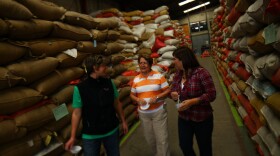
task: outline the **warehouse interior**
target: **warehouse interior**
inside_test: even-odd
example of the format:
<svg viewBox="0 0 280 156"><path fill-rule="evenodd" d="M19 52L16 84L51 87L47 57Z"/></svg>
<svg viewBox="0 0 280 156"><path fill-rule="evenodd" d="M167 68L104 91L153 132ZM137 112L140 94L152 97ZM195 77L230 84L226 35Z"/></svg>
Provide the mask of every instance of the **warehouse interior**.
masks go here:
<svg viewBox="0 0 280 156"><path fill-rule="evenodd" d="M172 83L175 72L173 51L182 46L188 46L196 56L201 66L208 70L213 80L216 90L216 100L211 102L214 118L214 128L212 136L213 156L280 156L280 14L280 0L274 0L158 0L94 0L1 0L0 5L0 138L0 156L15 156L19 155L34 156L60 156L83 155L82 132L83 125L80 123L76 137L76 147L82 147L75 153L64 149L65 144L71 135L72 104L74 87L84 80L86 73L83 64L84 59L91 55L102 55L111 59L111 68L106 72L117 88L126 121L128 125L128 133L124 134L120 131L120 156L153 156L151 149L145 139L142 124L139 118L139 107L130 97L132 80L140 73L137 59L140 54L147 54L153 58L152 70L159 72L164 75L168 83ZM178 125L178 112L175 101L168 96L165 100L168 117L168 138L171 156L184 156L179 146ZM197 143L194 138L194 151L199 155ZM100 156L107 156L106 151L102 145Z"/></svg>

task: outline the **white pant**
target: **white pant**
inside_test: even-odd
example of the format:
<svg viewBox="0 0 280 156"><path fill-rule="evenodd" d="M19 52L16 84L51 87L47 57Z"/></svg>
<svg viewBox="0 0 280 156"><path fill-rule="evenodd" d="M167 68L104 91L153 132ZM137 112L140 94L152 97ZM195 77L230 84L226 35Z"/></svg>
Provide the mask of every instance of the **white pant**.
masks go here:
<svg viewBox="0 0 280 156"><path fill-rule="evenodd" d="M163 108L156 112L150 113L143 113L139 112L139 116L141 120L144 131L144 135L146 140L152 149L153 152L155 156L170 156L169 146L168 143L168 138L167 119L167 111Z"/></svg>

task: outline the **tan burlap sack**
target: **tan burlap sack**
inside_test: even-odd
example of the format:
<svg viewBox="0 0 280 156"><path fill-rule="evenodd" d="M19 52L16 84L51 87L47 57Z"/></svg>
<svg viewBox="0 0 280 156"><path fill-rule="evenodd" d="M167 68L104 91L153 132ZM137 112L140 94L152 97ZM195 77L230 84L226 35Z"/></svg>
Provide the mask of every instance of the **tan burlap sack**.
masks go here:
<svg viewBox="0 0 280 156"><path fill-rule="evenodd" d="M111 77L115 77L119 75L128 69L127 68L127 67L121 64L120 64L113 66L114 72L112 76L111 74Z"/></svg>
<svg viewBox="0 0 280 156"><path fill-rule="evenodd" d="M265 102L261 99L257 97L255 98L251 100L250 99L250 103L254 108L260 117L264 118L263 114L262 114L261 110L265 104Z"/></svg>
<svg viewBox="0 0 280 156"><path fill-rule="evenodd" d="M0 146L0 155L7 156L13 156L26 155L24 156L30 155L28 156L34 155L40 151L43 150L44 142L40 136L35 136L31 134L31 137L30 135L18 140L16 140L10 143L3 145Z"/></svg>
<svg viewBox="0 0 280 156"><path fill-rule="evenodd" d="M141 16L141 15L143 12L139 10L135 10L135 11L126 12L122 12L123 14L123 16Z"/></svg>
<svg viewBox="0 0 280 156"><path fill-rule="evenodd" d="M123 109L127 107L128 105L132 105L132 101L130 97L131 96L127 96L121 100L122 106Z"/></svg>
<svg viewBox="0 0 280 156"><path fill-rule="evenodd" d="M55 37L68 39L76 41L86 41L91 39L92 38L92 34L86 29L81 27L75 26L70 25L65 23L60 22L56 21L58 22L53 22L54 24L54 29L51 34L50 36Z"/></svg>
<svg viewBox="0 0 280 156"><path fill-rule="evenodd" d="M119 87L121 82L119 80L113 79L112 78L113 82L118 89Z"/></svg>
<svg viewBox="0 0 280 156"><path fill-rule="evenodd" d="M279 116L280 116L279 113L280 115L280 92L277 92L273 94L267 98L266 103L275 113L276 114Z"/></svg>
<svg viewBox="0 0 280 156"><path fill-rule="evenodd" d="M4 143L10 142L16 139L21 138L27 134L27 129L25 128L20 127L16 127L14 120L5 120L0 122L0 130L1 128L0 135L0 145Z"/></svg>
<svg viewBox="0 0 280 156"><path fill-rule="evenodd" d="M129 16L125 16L124 19L125 21L130 22L132 21L132 18Z"/></svg>
<svg viewBox="0 0 280 156"><path fill-rule="evenodd" d="M67 11L63 16L63 20L64 22L69 24L72 25L78 26L88 29L93 29L97 27L99 23L95 21L95 19L91 16L84 14L72 11Z"/></svg>
<svg viewBox="0 0 280 156"><path fill-rule="evenodd" d="M125 76L120 75L115 78L115 79L120 81L121 83L121 85L125 85L126 84L131 80L126 76Z"/></svg>
<svg viewBox="0 0 280 156"><path fill-rule="evenodd" d="M34 59L26 60L16 63L11 64L7 66L7 68L12 74L22 78L25 80L20 83L24 85L29 84L45 76L54 71L59 64L59 60L55 58L51 57L47 57L43 59Z"/></svg>
<svg viewBox="0 0 280 156"><path fill-rule="evenodd" d="M57 55L57 54L69 49L76 48L77 46L77 42L75 41L64 39L55 39L47 38L45 39L41 39L29 41L22 41L10 42L13 44L18 45L24 47L26 47L30 49L30 54L33 56L53 56Z"/></svg>
<svg viewBox="0 0 280 156"><path fill-rule="evenodd" d="M51 2L43 0L16 0L25 6L36 16L41 19L43 19L51 21L56 20L60 20L63 15L66 11L66 9L61 6L57 6L57 5Z"/></svg>
<svg viewBox="0 0 280 156"><path fill-rule="evenodd" d="M74 86L72 85L66 85L68 86L63 86L59 91L50 96L50 98L55 104L59 105L61 104L70 102L72 99L73 94L74 90Z"/></svg>
<svg viewBox="0 0 280 156"><path fill-rule="evenodd" d="M124 114L125 118L128 118L129 115L135 111L137 107L134 105L128 105L128 106L124 108Z"/></svg>
<svg viewBox="0 0 280 156"><path fill-rule="evenodd" d="M143 22L147 21L152 20L152 16L147 16L143 17Z"/></svg>
<svg viewBox="0 0 280 156"><path fill-rule="evenodd" d="M108 30L108 34L107 39L110 41L117 41L115 40L119 39L120 36L120 32L113 30Z"/></svg>
<svg viewBox="0 0 280 156"><path fill-rule="evenodd" d="M32 110L30 111L15 117L15 120L14 118L17 127L24 127L28 129L28 131L36 129L45 124L53 120L54 120L54 116L52 110L57 106L53 104L48 104Z"/></svg>
<svg viewBox="0 0 280 156"><path fill-rule="evenodd" d="M124 87L120 89L119 94L119 99L122 100L128 96L130 96L131 87L129 86L125 87Z"/></svg>
<svg viewBox="0 0 280 156"><path fill-rule="evenodd" d="M0 36L4 36L8 34L8 26L6 22L4 20L0 19Z"/></svg>
<svg viewBox="0 0 280 156"><path fill-rule="evenodd" d="M18 59L26 54L27 54L27 48L22 47L18 46L5 42L0 42L0 65L2 65L10 63Z"/></svg>
<svg viewBox="0 0 280 156"><path fill-rule="evenodd" d="M71 132L71 124L69 124L69 125L63 128L60 132L61 135L64 140L66 141L70 138ZM76 133L76 136L80 136L81 135L82 127L82 122L80 122L79 126Z"/></svg>
<svg viewBox="0 0 280 156"><path fill-rule="evenodd" d="M122 34L124 35L120 35L119 39L124 40L128 42L137 42L139 40L136 36L132 35L126 35Z"/></svg>
<svg viewBox="0 0 280 156"><path fill-rule="evenodd" d="M150 24L155 23L155 20L151 20L147 21L142 22L146 25L146 24Z"/></svg>
<svg viewBox="0 0 280 156"><path fill-rule="evenodd" d="M162 28L158 28L157 30L156 28L155 34L158 35L164 35L164 29Z"/></svg>
<svg viewBox="0 0 280 156"><path fill-rule="evenodd" d="M16 87L8 89L7 89L0 91L0 114L2 115L14 113L19 110L33 105L43 99L43 96L38 92L37 91L30 88L24 87Z"/></svg>
<svg viewBox="0 0 280 156"><path fill-rule="evenodd" d="M55 71L39 80L33 83L32 83L30 87L33 88L38 91L44 95L49 95L53 93L59 88L73 80L75 80L79 78L83 75L84 75L84 71L82 68L76 67L71 67L73 68L62 69Z"/></svg>
<svg viewBox="0 0 280 156"><path fill-rule="evenodd" d="M169 14L168 10L163 10L159 12L160 16L163 15L169 15Z"/></svg>
<svg viewBox="0 0 280 156"><path fill-rule="evenodd" d="M96 29L100 30L109 29L114 29L118 27L119 27L119 22L117 18L95 18L95 20L98 24L99 23L96 28Z"/></svg>
<svg viewBox="0 0 280 156"><path fill-rule="evenodd" d="M101 54L108 55L106 56L113 54L121 52L124 48L124 46L115 42L109 42L108 44L107 42L107 46L106 50Z"/></svg>
<svg viewBox="0 0 280 156"><path fill-rule="evenodd" d="M110 9L105 9L100 12L104 13L108 13L107 12L116 14L120 14L120 11L116 8L108 8Z"/></svg>
<svg viewBox="0 0 280 156"><path fill-rule="evenodd" d="M148 54L148 55L152 53L152 50L149 48L142 48L136 52L138 53L136 54Z"/></svg>
<svg viewBox="0 0 280 156"><path fill-rule="evenodd" d="M94 42L88 41L82 41L78 42L77 50L80 52L94 54L101 54L106 50L107 46L106 44L101 42L97 42L96 45Z"/></svg>
<svg viewBox="0 0 280 156"><path fill-rule="evenodd" d="M150 39L150 37L155 33L151 32L146 32L141 36L140 40L143 41L148 41L146 40Z"/></svg>
<svg viewBox="0 0 280 156"><path fill-rule="evenodd" d="M65 126L70 125L71 125L71 113L69 114L66 116L65 116L59 120L57 121L53 121L45 125L44 128L50 131L57 132L63 129Z"/></svg>
<svg viewBox="0 0 280 156"><path fill-rule="evenodd" d="M44 127L43 125L44 129L54 132L57 132L61 130L68 125L71 125L71 119L73 110L72 105L71 103L67 104L68 114L69 115L64 116L64 117L57 121L52 121L47 124Z"/></svg>
<svg viewBox="0 0 280 156"><path fill-rule="evenodd" d="M10 88L16 85L20 82L23 81L23 78L16 76L9 72L8 69L4 68L5 67L0 67L0 90L8 88Z"/></svg>
<svg viewBox="0 0 280 156"><path fill-rule="evenodd" d="M66 54L62 53L59 54L55 57L59 60L59 64L58 68L67 68L77 66L81 64L83 62L84 58L85 58L90 54L77 52L77 57L75 58Z"/></svg>
<svg viewBox="0 0 280 156"><path fill-rule="evenodd" d="M107 40L108 32L108 30L103 30L91 29L90 31L93 37L93 39L99 42L103 42Z"/></svg>
<svg viewBox="0 0 280 156"><path fill-rule="evenodd" d="M5 18L19 20L27 20L31 19L33 15L30 11L30 10L26 8L26 7L21 4L16 2L17 1L11 0L4 0L0 1L0 18Z"/></svg>
<svg viewBox="0 0 280 156"><path fill-rule="evenodd" d="M131 127L135 122L139 121L139 119L137 113L131 113L126 119L128 126L129 127ZM135 109L137 109L136 107Z"/></svg>
<svg viewBox="0 0 280 156"><path fill-rule="evenodd" d="M240 12L244 13L253 2L252 0L238 0L235 5L235 9Z"/></svg>
<svg viewBox="0 0 280 156"><path fill-rule="evenodd" d="M272 52L274 51L272 50L274 50L272 45L270 44L265 44L265 39L262 34L264 30L259 31L256 35L249 37L247 37L247 39L248 47L250 48L257 53L263 55L261 54L266 54Z"/></svg>
<svg viewBox="0 0 280 156"><path fill-rule="evenodd" d="M239 80L237 83L237 86L243 93L245 90L248 86L243 80Z"/></svg>
<svg viewBox="0 0 280 156"><path fill-rule="evenodd" d="M122 61L126 59L125 57L119 54L114 54L112 55L111 56L111 63L115 65L120 63Z"/></svg>
<svg viewBox="0 0 280 156"><path fill-rule="evenodd" d="M37 19L34 19L26 21L20 20L6 20L6 21L9 25L9 32L8 37L15 40L27 40L43 38L49 35L51 31L52 31L54 26L52 22L44 20Z"/></svg>
<svg viewBox="0 0 280 156"><path fill-rule="evenodd" d="M131 52L122 52L119 54L125 57L135 57L135 53Z"/></svg>

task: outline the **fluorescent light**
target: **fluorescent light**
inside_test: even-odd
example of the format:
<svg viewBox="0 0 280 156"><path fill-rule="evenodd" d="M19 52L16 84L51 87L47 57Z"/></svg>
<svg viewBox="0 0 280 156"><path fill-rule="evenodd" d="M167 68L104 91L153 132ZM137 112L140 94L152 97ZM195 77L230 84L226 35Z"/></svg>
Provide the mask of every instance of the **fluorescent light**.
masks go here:
<svg viewBox="0 0 280 156"><path fill-rule="evenodd" d="M183 12L186 13L194 10L205 6L210 4L210 2L206 2L206 3L201 4L189 9L188 9Z"/></svg>
<svg viewBox="0 0 280 156"><path fill-rule="evenodd" d="M191 2L195 1L196 0L187 0L180 2L179 5L180 6L184 5Z"/></svg>

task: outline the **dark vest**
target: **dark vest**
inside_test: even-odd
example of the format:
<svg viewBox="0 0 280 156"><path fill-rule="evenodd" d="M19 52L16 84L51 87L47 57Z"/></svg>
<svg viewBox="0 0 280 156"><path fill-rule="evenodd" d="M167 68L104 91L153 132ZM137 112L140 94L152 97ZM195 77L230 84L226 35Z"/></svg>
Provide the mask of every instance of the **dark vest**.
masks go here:
<svg viewBox="0 0 280 156"><path fill-rule="evenodd" d="M82 110L83 128L82 133L92 135L104 134L116 128L119 122L116 116L116 112L114 106L114 92L111 80L110 79L100 78L99 79L87 78L86 80L77 85L81 97L81 101L83 105Z"/></svg>

